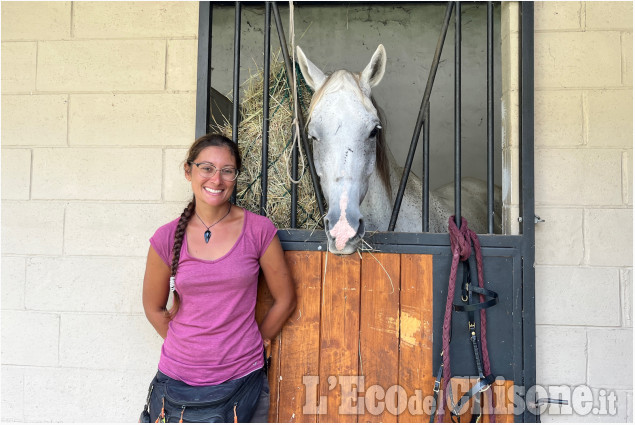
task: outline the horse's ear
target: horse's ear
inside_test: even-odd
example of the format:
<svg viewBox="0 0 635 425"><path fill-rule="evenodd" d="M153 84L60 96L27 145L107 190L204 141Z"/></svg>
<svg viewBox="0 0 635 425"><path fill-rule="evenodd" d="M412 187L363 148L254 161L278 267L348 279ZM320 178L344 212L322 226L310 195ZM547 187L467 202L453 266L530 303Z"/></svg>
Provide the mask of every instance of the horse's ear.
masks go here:
<svg viewBox="0 0 635 425"><path fill-rule="evenodd" d="M386 63L386 54L384 46L380 44L373 55L369 63L362 73L361 76L362 81L368 84L371 88L377 85L382 79L384 75Z"/></svg>
<svg viewBox="0 0 635 425"><path fill-rule="evenodd" d="M306 57L304 53L301 48L297 45L297 59L302 73L308 85L312 88L314 92L318 90L322 85L326 79L326 75Z"/></svg>

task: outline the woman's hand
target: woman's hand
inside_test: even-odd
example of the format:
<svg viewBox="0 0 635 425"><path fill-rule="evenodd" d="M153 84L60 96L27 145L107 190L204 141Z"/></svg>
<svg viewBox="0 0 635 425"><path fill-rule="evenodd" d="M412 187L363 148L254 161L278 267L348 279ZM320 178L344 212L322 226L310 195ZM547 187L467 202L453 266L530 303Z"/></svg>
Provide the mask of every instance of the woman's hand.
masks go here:
<svg viewBox="0 0 635 425"><path fill-rule="evenodd" d="M278 236L275 236L266 251L260 259L260 264L270 292L274 301L272 305L260 324L260 331L264 340L272 340L279 332L288 318L296 308L296 299L295 286L290 274Z"/></svg>
<svg viewBox="0 0 635 425"><path fill-rule="evenodd" d="M169 293L169 287L170 269L163 261L152 247L150 247L148 254L144 279L143 284L143 293L142 297L144 310L147 318L162 338L166 339L170 319L165 315L165 308Z"/></svg>

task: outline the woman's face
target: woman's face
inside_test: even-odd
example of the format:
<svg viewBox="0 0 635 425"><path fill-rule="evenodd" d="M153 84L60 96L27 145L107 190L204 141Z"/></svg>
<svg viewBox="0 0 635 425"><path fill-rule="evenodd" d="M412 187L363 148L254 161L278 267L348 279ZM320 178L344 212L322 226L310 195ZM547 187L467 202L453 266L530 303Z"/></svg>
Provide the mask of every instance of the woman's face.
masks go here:
<svg viewBox="0 0 635 425"><path fill-rule="evenodd" d="M193 162L200 164L200 167L194 164L186 165L186 178L191 182L193 193L196 199L197 205L221 206L229 202L237 181L229 181L222 178L222 169L236 169L236 162L229 148L212 146L203 149ZM204 177L205 170L208 172L215 167L217 171L210 177Z"/></svg>

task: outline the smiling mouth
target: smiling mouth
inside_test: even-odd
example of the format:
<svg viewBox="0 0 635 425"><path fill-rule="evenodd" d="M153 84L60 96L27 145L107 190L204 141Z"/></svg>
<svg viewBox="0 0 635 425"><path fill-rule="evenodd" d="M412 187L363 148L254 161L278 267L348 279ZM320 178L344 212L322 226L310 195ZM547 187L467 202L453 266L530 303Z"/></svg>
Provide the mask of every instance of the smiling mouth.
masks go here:
<svg viewBox="0 0 635 425"><path fill-rule="evenodd" d="M205 190L206 191L212 194L219 194L224 190L220 189L217 190L209 188L204 188Z"/></svg>

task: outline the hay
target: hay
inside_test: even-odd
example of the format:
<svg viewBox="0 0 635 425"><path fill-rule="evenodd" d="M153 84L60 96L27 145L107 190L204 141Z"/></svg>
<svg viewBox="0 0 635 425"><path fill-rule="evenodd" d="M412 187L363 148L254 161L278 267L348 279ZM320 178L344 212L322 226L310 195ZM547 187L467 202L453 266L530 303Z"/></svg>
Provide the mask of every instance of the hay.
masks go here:
<svg viewBox="0 0 635 425"><path fill-rule="evenodd" d="M289 228L291 211L291 162L293 109L292 90L287 79L284 64L277 60L279 53L272 56L270 71L270 112L268 166L268 190L266 214L278 228ZM239 148L243 159L243 166L238 180L236 204L258 214L260 210L261 186L263 108L262 102L263 82L263 70L256 67L256 72L250 70L250 76L243 84L243 95L240 107L242 119L239 124L238 135ZM322 223L305 157L298 157L304 160L304 166L300 162L297 171L302 174L298 186L297 227L305 229L322 228ZM297 67L296 72L298 79L298 96L304 111L308 110L312 93ZM230 138L232 134L232 125L228 121L220 125L221 131Z"/></svg>

